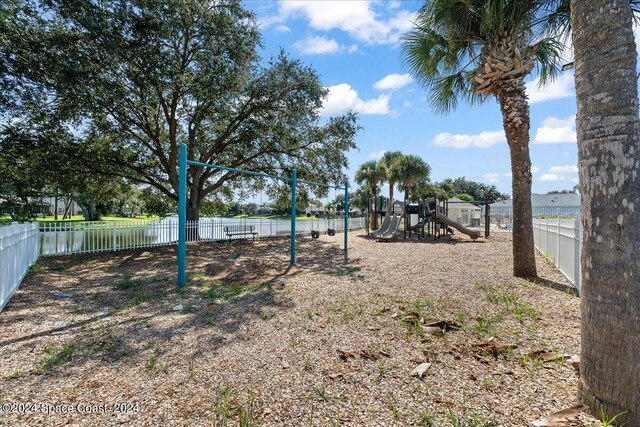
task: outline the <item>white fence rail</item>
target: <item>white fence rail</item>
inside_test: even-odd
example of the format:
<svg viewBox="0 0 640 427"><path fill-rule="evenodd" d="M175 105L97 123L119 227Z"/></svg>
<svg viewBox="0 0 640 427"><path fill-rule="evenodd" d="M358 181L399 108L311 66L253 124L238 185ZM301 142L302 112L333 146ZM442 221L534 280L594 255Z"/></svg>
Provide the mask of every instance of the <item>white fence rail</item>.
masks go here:
<svg viewBox="0 0 640 427"><path fill-rule="evenodd" d="M537 249L544 254L547 254L552 258L553 262L575 287L579 293L581 284L581 271L580 258L582 247L582 230L580 220L572 219L562 219L560 216L555 218L533 219L534 238L534 242Z"/></svg>
<svg viewBox="0 0 640 427"><path fill-rule="evenodd" d="M40 228L40 255L54 255L86 253L144 248L176 244L178 237L178 219L170 218L162 221L121 221L107 222L43 223ZM217 217L219 218L204 218L196 222L187 222L187 235L190 241L217 241L229 239L224 228L228 227L242 227L251 228L257 234L256 238L290 235L290 221L285 219L256 218L238 219ZM296 234L310 233L311 229L326 232L327 228L332 228L341 233L344 229L344 220L340 219L296 220ZM365 218L349 218L349 229L359 229L365 226ZM252 238L248 236L233 236L232 239Z"/></svg>
<svg viewBox="0 0 640 427"><path fill-rule="evenodd" d="M18 287L28 271L30 266L37 260L39 252L38 224L32 223L22 224L15 223L0 228L0 310L2 310Z"/></svg>

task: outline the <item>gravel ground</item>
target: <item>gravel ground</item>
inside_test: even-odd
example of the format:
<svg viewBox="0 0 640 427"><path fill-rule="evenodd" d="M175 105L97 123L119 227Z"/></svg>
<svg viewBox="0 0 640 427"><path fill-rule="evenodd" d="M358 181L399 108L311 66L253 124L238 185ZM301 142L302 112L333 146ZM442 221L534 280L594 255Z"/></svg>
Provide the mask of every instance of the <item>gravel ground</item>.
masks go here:
<svg viewBox="0 0 640 427"><path fill-rule="evenodd" d="M0 316L0 401L4 402L1 425L254 425L277 426L303 425L404 426L523 426L538 418L577 404L578 377L568 357L579 353L579 299L566 290L569 282L552 266L538 256L539 284L511 277L511 236L505 232L474 242L464 236L422 241L373 242L360 233L353 233L347 264L340 248L343 236L299 239L298 265L288 267L288 240L278 239L232 244L195 244L188 247L188 288L179 292L175 286L175 247L90 255L42 258Z"/></svg>

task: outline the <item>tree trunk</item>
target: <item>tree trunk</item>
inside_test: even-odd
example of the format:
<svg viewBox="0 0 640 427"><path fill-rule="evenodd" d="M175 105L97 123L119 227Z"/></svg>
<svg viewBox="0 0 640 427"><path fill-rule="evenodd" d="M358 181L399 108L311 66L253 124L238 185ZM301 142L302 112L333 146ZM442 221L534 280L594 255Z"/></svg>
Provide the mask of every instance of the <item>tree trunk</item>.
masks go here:
<svg viewBox="0 0 640 427"><path fill-rule="evenodd" d="M393 213L393 205L394 191L394 187L395 183L391 181L389 183L389 201L387 209L387 214L390 215Z"/></svg>
<svg viewBox="0 0 640 427"><path fill-rule="evenodd" d="M194 190L188 192L186 212L187 222L187 230L186 237L189 242L199 240L199 213L201 202L201 198L199 192Z"/></svg>
<svg viewBox="0 0 640 427"><path fill-rule="evenodd" d="M503 126L510 149L512 178L512 195L513 225L512 229L513 275L517 277L529 278L537 277L535 258L532 219L531 192L532 179L531 172L531 164L529 152L529 135L530 123L529 108L523 80L519 79L514 79L503 85L501 92L497 95L503 117Z"/></svg>
<svg viewBox="0 0 640 427"><path fill-rule="evenodd" d="M583 231L581 305L582 314L581 333L581 397L590 407L593 414L599 416L601 409L608 418L621 414L616 423L640 427L640 252L640 175L640 122L638 118L638 98L636 68L637 56L632 27L632 13L629 0L571 0L571 18L576 72L575 77L578 109L577 128Z"/></svg>
<svg viewBox="0 0 640 427"><path fill-rule="evenodd" d="M369 223L370 230L374 231L377 230L377 217L378 203L378 199L374 192L373 201L374 199L373 208L373 212L370 213L370 225Z"/></svg>

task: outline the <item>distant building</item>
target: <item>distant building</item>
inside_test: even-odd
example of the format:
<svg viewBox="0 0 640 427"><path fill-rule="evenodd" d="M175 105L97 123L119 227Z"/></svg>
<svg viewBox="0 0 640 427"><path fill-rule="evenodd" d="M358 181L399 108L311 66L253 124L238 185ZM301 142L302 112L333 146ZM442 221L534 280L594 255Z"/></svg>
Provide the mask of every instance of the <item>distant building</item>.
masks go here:
<svg viewBox="0 0 640 427"><path fill-rule="evenodd" d="M482 208L455 197L448 199L448 217L457 222L467 226L480 226L480 219L482 212Z"/></svg>
<svg viewBox="0 0 640 427"><path fill-rule="evenodd" d="M306 215L307 214L314 215L324 215L325 211L325 210L324 206L320 205L319 206L317 205L309 204L305 210Z"/></svg>
<svg viewBox="0 0 640 427"><path fill-rule="evenodd" d="M580 216L581 208L581 195L572 193L566 194L539 194L533 193L531 197L533 217L538 216L567 217L576 218ZM507 200L495 202L489 205L492 222L496 221L511 222L512 212L512 198Z"/></svg>
<svg viewBox="0 0 640 427"><path fill-rule="evenodd" d="M271 207L267 206L260 206L255 211L257 215L271 215L274 213L275 209Z"/></svg>

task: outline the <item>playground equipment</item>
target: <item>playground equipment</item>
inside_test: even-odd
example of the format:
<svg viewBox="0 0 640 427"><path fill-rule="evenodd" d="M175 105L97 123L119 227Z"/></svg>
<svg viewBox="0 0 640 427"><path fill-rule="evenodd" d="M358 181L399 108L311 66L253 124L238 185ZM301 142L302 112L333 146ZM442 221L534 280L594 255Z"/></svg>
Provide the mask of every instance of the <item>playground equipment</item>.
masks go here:
<svg viewBox="0 0 640 427"><path fill-rule="evenodd" d="M316 228L314 231L313 226L313 220L310 221L312 221L311 226L311 237L314 239L316 239L320 237L320 225L319 227L320 219L320 215L318 214L315 215L316 221Z"/></svg>
<svg viewBox="0 0 640 427"><path fill-rule="evenodd" d="M480 231L469 228L459 222L454 220L448 216L448 201L440 201L435 198L430 198L426 199L421 199L413 203L405 199L404 207L404 211L397 221L393 221L393 218L386 217L380 229L370 234L378 240L391 240L395 235L402 219L404 219L404 237L405 239L415 233L419 240L425 239L426 234L432 235L434 239L440 238L443 234L454 234L453 229L469 236L472 240L476 240L481 237ZM488 222L485 218L485 238L489 236ZM485 216L488 216L488 203L485 202Z"/></svg>
<svg viewBox="0 0 640 427"><path fill-rule="evenodd" d="M384 241L384 240L388 241L394 238L401 222L401 217L397 215L393 215L390 220L388 228L377 237L377 241Z"/></svg>
<svg viewBox="0 0 640 427"><path fill-rule="evenodd" d="M179 183L178 194L179 201L178 206L179 227L178 234L178 274L177 285L182 288L186 286L186 252L187 230L187 166L205 168L279 180L291 183L291 209L290 264L295 266L296 260L296 191L298 183L314 186L344 190L345 197L344 202L345 207L349 206L348 181L342 186L338 186L325 184L297 179L296 169L292 170L291 177L284 177L234 168L187 160L187 147L184 143L179 145L178 179ZM344 211L344 252L346 258L348 251L348 207Z"/></svg>

